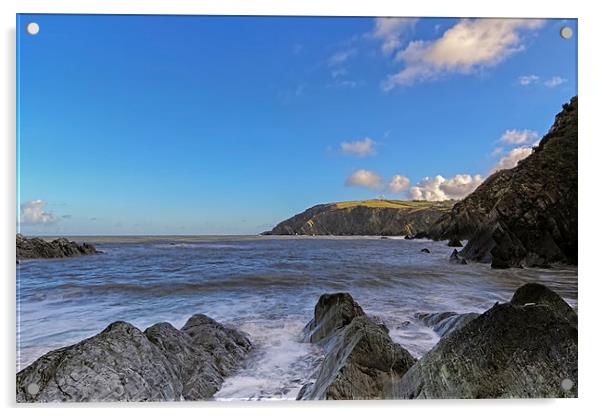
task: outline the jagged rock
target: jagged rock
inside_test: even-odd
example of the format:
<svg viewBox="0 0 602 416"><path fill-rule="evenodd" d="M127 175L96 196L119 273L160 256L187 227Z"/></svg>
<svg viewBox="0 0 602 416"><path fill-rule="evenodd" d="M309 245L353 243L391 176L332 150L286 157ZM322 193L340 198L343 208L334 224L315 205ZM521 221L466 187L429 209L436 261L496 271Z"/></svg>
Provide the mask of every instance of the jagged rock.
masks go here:
<svg viewBox="0 0 602 416"><path fill-rule="evenodd" d="M364 205L360 203L353 205L349 203L333 203L317 205L278 224L270 231L262 233L262 235L379 235L384 236L407 235L422 235L426 238L426 230L446 212L451 208L454 202L448 201L438 202L416 201L395 201L383 206ZM377 205L388 201L367 201Z"/></svg>
<svg viewBox="0 0 602 416"><path fill-rule="evenodd" d="M65 238L59 238L49 242L39 238L27 238L20 234L16 234L16 255L17 259L52 258L56 258L69 257L100 253L92 244L86 243L79 244L73 241L70 241Z"/></svg>
<svg viewBox="0 0 602 416"><path fill-rule="evenodd" d="M519 288L514 294L510 302L511 303L519 306L523 306L527 304L542 304L550 306L555 312L566 319L571 323L576 326L578 321L577 313L559 295L542 284L536 283L527 283Z"/></svg>
<svg viewBox="0 0 602 416"><path fill-rule="evenodd" d="M388 334L388 329L382 321L375 317L368 317L348 293L323 294L319 299L314 311L314 317L306 327L306 338L325 347L325 357L317 371L315 381L304 385L296 399L367 399L390 398L392 383L400 378L415 360L406 350L393 342Z"/></svg>
<svg viewBox="0 0 602 416"><path fill-rule="evenodd" d="M308 341L315 343L320 341L332 335L338 330L349 324L355 317L365 315L363 309L357 304L349 293L334 293L332 294L325 294L321 295L314 309L314 317L306 326L304 330L305 336Z"/></svg>
<svg viewBox="0 0 602 416"><path fill-rule="evenodd" d="M480 315L477 313L468 313L460 314L453 312L439 312L437 313L417 313L415 317L431 328L441 337L445 336L456 330L461 328Z"/></svg>
<svg viewBox="0 0 602 416"><path fill-rule="evenodd" d="M516 167L499 171L491 175L468 197L454 205L451 211L435 222L428 231L431 238L438 239L456 238L469 240L462 252L463 257L469 260L491 262L493 267L500 268L525 266L534 267L548 267L553 263L577 264L578 247L577 230L577 205L578 197L577 164L578 142L578 100L575 95L556 117L554 124L528 157L519 162Z"/></svg>
<svg viewBox="0 0 602 416"><path fill-rule="evenodd" d="M450 263L459 264L463 264L463 265L467 264L467 263L466 259L462 258L457 250L458 249L454 249L449 259Z"/></svg>
<svg viewBox="0 0 602 416"><path fill-rule="evenodd" d="M420 231L412 235L405 235L404 239L408 240L419 239L423 239L428 238L428 234L424 231Z"/></svg>
<svg viewBox="0 0 602 416"><path fill-rule="evenodd" d="M41 402L72 401L76 402L197 400L210 398L220 387L225 377L238 368L251 349L251 344L245 336L235 330L226 328L205 315L194 315L180 331L167 323L156 324L143 332L127 322L116 322L111 324L102 332L77 344L49 352L16 375L17 402Z"/></svg>
<svg viewBox="0 0 602 416"><path fill-rule="evenodd" d="M458 239L454 238L452 239L450 239L447 245L450 247L463 247L462 243Z"/></svg>
<svg viewBox="0 0 602 416"><path fill-rule="evenodd" d="M431 252L428 248L424 248L420 250L422 251L420 252L430 254Z"/></svg>
<svg viewBox="0 0 602 416"><path fill-rule="evenodd" d="M415 360L405 349L392 341L387 332L382 326L376 325L368 316L358 316L338 333L330 343L328 352L318 371L316 381L310 385L304 386L297 399L327 399L331 400L370 399L380 399L391 398L392 383L400 379L403 374L414 364Z"/></svg>
<svg viewBox="0 0 602 416"><path fill-rule="evenodd" d="M513 303L497 304L486 312L441 339L438 344L410 369L394 387L394 397L404 399L427 398L517 398L540 397L576 397L578 376L577 363L577 328L559 312L568 306L560 307L556 299L550 302L520 305ZM541 292L524 289L516 294L520 299L549 298Z"/></svg>

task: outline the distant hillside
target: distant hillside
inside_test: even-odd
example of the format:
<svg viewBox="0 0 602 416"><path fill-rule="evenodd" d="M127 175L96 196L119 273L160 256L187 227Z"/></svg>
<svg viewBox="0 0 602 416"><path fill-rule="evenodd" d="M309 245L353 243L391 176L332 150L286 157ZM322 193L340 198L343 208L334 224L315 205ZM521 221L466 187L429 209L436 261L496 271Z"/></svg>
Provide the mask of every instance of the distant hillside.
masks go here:
<svg viewBox="0 0 602 416"><path fill-rule="evenodd" d="M500 171L492 175L471 194L454 206L451 212L439 219L429 232L430 237L436 239L470 239L461 253L468 260L491 262L492 267L545 266L556 262L577 264L577 232L578 186L577 164L578 146L578 99L574 96L557 116L553 125L530 156L521 161L515 168Z"/></svg>
<svg viewBox="0 0 602 416"><path fill-rule="evenodd" d="M451 209L454 201L438 202L386 200L365 200L340 202L317 205L280 223L270 231L263 233L269 235L383 235L388 236L413 235L426 232L434 222Z"/></svg>

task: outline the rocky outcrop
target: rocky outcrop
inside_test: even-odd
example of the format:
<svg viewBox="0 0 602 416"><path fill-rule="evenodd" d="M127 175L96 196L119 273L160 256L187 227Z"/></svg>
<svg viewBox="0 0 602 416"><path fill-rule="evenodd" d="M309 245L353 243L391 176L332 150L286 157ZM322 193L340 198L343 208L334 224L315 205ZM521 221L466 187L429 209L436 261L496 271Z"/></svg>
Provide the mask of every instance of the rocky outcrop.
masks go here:
<svg viewBox="0 0 602 416"><path fill-rule="evenodd" d="M380 399L391 398L393 385L416 361L406 350L392 341L384 324L379 324L365 314L349 294L323 294L316 305L314 317L306 329L320 335L314 338L325 347L325 357L317 372L315 382L305 385L298 395L298 399L344 399Z"/></svg>
<svg viewBox="0 0 602 416"><path fill-rule="evenodd" d="M74 241L70 241L65 238L59 238L52 241L47 241L40 238L27 238L20 234L16 234L16 255L17 259L56 258L70 257L100 253L92 244L86 243L79 244Z"/></svg>
<svg viewBox="0 0 602 416"><path fill-rule="evenodd" d="M542 284L536 283L529 283L520 287L514 294L510 302L511 303L520 306L532 304L548 305L553 311L569 321L572 324L576 326L578 321L577 314L559 295Z"/></svg>
<svg viewBox="0 0 602 416"><path fill-rule="evenodd" d="M516 292L514 302L497 304L481 315L443 337L435 347L420 359L402 378L394 387L394 397L406 399L453 398L518 398L541 397L577 397L577 328L571 320L567 304L558 297L551 296L549 289L522 287ZM523 303L523 300L538 300L540 301Z"/></svg>
<svg viewBox="0 0 602 416"><path fill-rule="evenodd" d="M469 239L461 254L465 259L491 263L493 267L547 266L553 263L577 264L577 199L578 100L575 96L556 117L554 124L529 156L512 169L501 170L493 174L470 195L455 205L450 212L435 222L429 230L429 237L436 239Z"/></svg>
<svg viewBox="0 0 602 416"><path fill-rule="evenodd" d="M463 247L462 243L456 238L450 239L447 245L450 247Z"/></svg>
<svg viewBox="0 0 602 416"><path fill-rule="evenodd" d="M394 202L390 201L367 201L368 205L344 203L336 203L317 205L280 223L270 231L262 233L266 235L377 235L390 236L423 234L445 213L452 207L452 202L398 201Z"/></svg>
<svg viewBox="0 0 602 416"><path fill-rule="evenodd" d="M225 377L238 369L252 348L250 341L240 332L223 326L205 315L193 315L180 331L167 323L154 324L143 332L127 322L114 322L100 333L77 344L56 350L46 354L16 375L17 402L46 402L67 401L80 402L200 400L212 397L221 385Z"/></svg>
<svg viewBox="0 0 602 416"><path fill-rule="evenodd" d="M466 259L461 256L457 249L454 249L450 256L449 261L450 263L457 264L467 264L467 263Z"/></svg>
<svg viewBox="0 0 602 416"><path fill-rule="evenodd" d="M426 325L430 327L441 337L448 335L454 331L463 327L481 314L475 313L469 313L459 314L455 312L440 312L436 313L418 313L414 316Z"/></svg>

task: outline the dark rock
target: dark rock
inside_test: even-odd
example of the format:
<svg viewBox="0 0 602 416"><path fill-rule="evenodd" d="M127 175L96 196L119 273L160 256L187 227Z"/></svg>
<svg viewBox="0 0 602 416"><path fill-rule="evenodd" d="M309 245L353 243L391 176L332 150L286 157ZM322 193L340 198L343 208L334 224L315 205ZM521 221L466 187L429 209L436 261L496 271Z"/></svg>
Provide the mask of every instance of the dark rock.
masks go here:
<svg viewBox="0 0 602 416"><path fill-rule="evenodd" d="M428 248L424 248L420 251L424 253L430 254L431 252Z"/></svg>
<svg viewBox="0 0 602 416"><path fill-rule="evenodd" d="M368 317L349 294L321 295L315 309L314 318L307 327L311 327L315 323L331 329L321 332L322 336L311 342L318 342L325 347L325 357L317 371L315 382L304 385L296 399L375 399L391 397L392 383L400 378L415 361L407 351L393 342L388 334L388 328L376 318Z"/></svg>
<svg viewBox="0 0 602 416"><path fill-rule="evenodd" d="M576 326L578 321L577 314L571 306L569 305L555 292L543 285L538 283L527 283L519 288L514 294L510 302L511 303L519 306L523 306L527 304L541 304L546 305L553 309L554 312L566 319L571 323Z"/></svg>
<svg viewBox="0 0 602 416"><path fill-rule="evenodd" d="M428 233L424 231L420 231L412 235L405 235L404 239L408 240L419 239L424 239L429 238Z"/></svg>
<svg viewBox="0 0 602 416"><path fill-rule="evenodd" d="M49 352L16 375L17 402L44 402L71 401L75 402L200 400L210 398L220 387L225 377L238 368L251 349L251 344L241 333L224 327L204 315L194 315L180 331L167 323L156 324L143 332L126 322L114 322L99 334L68 347Z"/></svg>
<svg viewBox="0 0 602 416"><path fill-rule="evenodd" d="M278 224L270 231L265 231L262 235L377 235L386 236L411 235L417 238L426 238L426 231L450 209L453 203L449 201L440 202L414 201L399 201L399 208L390 207L367 206L362 204L341 207L336 203L317 205Z"/></svg>
<svg viewBox="0 0 602 416"><path fill-rule="evenodd" d="M463 264L463 265L467 264L467 263L466 259L462 258L457 250L458 249L454 249L449 259L450 263L459 264Z"/></svg>
<svg viewBox="0 0 602 416"><path fill-rule="evenodd" d="M426 398L517 398L542 397L577 397L577 328L557 312L558 304L553 307L546 303L519 305L512 303L496 305L481 315L441 339L439 343L408 371L394 388L394 397L403 399ZM525 290L519 297L531 298L532 291ZM570 380L568 389L563 388L563 380Z"/></svg>
<svg viewBox="0 0 602 416"><path fill-rule="evenodd" d="M463 247L462 242L461 244L460 240L453 238L455 239L450 239L447 245L450 247Z"/></svg>
<svg viewBox="0 0 602 416"><path fill-rule="evenodd" d="M338 330L349 324L355 317L365 315L363 309L357 304L349 293L335 293L331 294L325 294L321 295L314 309L314 317L306 326L304 330L307 340L313 343L318 342L332 335Z"/></svg>
<svg viewBox="0 0 602 416"><path fill-rule="evenodd" d="M415 317L431 328L441 337L445 336L456 330L461 328L480 315L477 313L468 313L460 314L453 312L440 312L438 313L417 313Z"/></svg>
<svg viewBox="0 0 602 416"><path fill-rule="evenodd" d="M575 95L556 117L554 124L529 156L512 169L501 170L491 175L468 197L454 205L451 211L435 222L428 231L431 238L438 239L456 238L469 240L462 252L463 257L470 260L492 263L493 267L500 268L525 266L532 267L547 267L554 263L577 264L578 245L577 232L577 205L578 197L577 164L578 142L578 100Z"/></svg>
<svg viewBox="0 0 602 416"><path fill-rule="evenodd" d="M79 244L73 241L70 241L65 238L59 238L52 241L47 241L40 238L27 238L20 234L16 234L16 255L17 259L52 258L59 258L95 254L99 253L92 244L86 243Z"/></svg>

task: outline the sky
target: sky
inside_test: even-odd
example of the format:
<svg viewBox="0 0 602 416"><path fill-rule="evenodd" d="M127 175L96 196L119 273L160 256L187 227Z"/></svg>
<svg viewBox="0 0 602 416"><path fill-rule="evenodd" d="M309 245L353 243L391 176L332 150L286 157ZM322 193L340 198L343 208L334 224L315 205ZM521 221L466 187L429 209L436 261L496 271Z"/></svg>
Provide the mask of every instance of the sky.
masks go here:
<svg viewBox="0 0 602 416"><path fill-rule="evenodd" d="M502 19L173 16L18 15L17 22L17 194L17 231L30 235L256 234L317 203L377 198L442 200L464 198L494 171L515 166L546 133L563 104L577 93L577 20ZM25 28L33 21L39 25L39 33L30 36ZM561 27L573 28L571 39L560 37Z"/></svg>

